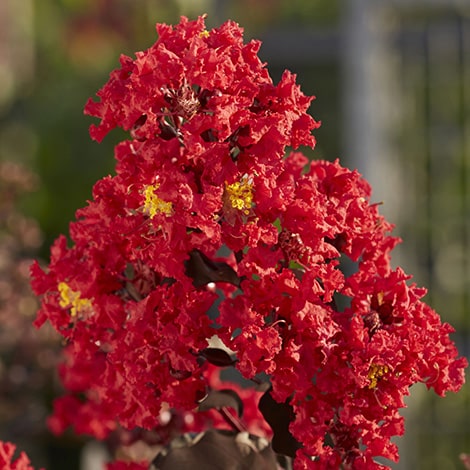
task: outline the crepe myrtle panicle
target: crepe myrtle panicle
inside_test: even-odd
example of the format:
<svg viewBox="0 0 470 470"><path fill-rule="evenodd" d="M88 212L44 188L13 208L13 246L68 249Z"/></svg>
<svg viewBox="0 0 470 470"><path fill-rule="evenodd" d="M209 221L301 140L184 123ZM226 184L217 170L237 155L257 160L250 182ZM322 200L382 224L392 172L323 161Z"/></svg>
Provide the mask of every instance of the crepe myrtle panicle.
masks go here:
<svg viewBox="0 0 470 470"><path fill-rule="evenodd" d="M120 58L120 65L84 112L100 120L90 128L91 137L99 142L116 126L129 132L129 138L115 148L116 172L94 184L93 197L70 224L70 242L62 235L53 243L49 267L32 266L32 286L42 303L35 323L39 328L47 319L65 339L64 358L59 372L68 394L57 400L48 424L58 434L70 425L78 432L104 439L117 427L154 429L163 407L191 412L209 391L206 368L232 366L249 380L269 382L259 407L273 430L273 450L293 458L295 469L387 468L373 460L378 456L398 461L397 447L390 439L405 432L399 411L412 384L420 382L440 395L461 389L466 363L448 336L453 330L422 299L427 291L415 285L401 268L391 268L390 253L399 240L389 234L393 228L370 199L371 188L359 173L342 167L339 162L311 161L297 150L300 146L315 147L312 131L320 125L306 112L313 98L304 95L288 70L275 85L258 55L259 41L243 42L242 29L232 21L207 31L203 16L192 22L183 17L177 26L157 24L158 40L148 50ZM284 413L283 432L267 408ZM352 274L341 269L344 258L357 266ZM224 347L210 347L210 339L216 336ZM338 296L348 301L337 306Z"/></svg>

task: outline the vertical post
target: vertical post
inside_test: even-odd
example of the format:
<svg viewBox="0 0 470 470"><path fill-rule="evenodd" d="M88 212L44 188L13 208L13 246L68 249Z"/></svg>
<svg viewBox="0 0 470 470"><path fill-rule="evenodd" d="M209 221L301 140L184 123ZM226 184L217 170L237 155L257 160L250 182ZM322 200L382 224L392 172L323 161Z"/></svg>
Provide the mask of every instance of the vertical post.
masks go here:
<svg viewBox="0 0 470 470"><path fill-rule="evenodd" d="M375 202L385 202L382 212L392 221L398 222L399 211L403 209L399 195L401 191L400 165L394 155L390 141L390 130L394 129L393 122L398 118L399 108L396 102L398 95L395 90L396 84L392 49L389 47L388 40L394 24L393 10L386 8L384 2L365 0L346 0L342 21L342 46L343 120L343 145L342 154L350 166L357 168L368 180L374 189L373 198Z"/></svg>

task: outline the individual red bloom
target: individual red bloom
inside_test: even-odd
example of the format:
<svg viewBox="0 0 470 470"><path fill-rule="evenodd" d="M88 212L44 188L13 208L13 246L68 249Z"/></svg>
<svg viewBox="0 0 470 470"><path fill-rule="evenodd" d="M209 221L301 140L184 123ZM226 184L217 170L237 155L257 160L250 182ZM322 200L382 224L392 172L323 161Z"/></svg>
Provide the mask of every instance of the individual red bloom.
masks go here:
<svg viewBox="0 0 470 470"><path fill-rule="evenodd" d="M30 465L30 461L26 454L22 451L17 459L13 460L16 448L16 446L9 442L4 442L0 441L0 467L3 470L34 470L34 468Z"/></svg>
<svg viewBox="0 0 470 470"><path fill-rule="evenodd" d="M469 469L470 467L470 455L468 454L462 453L458 456L465 467L467 469Z"/></svg>
<svg viewBox="0 0 470 470"><path fill-rule="evenodd" d="M410 283L410 276L390 265L390 253L400 240L390 235L393 228L371 201L371 188L358 172L345 169L337 162L313 161L308 169L307 158L296 150L285 157L286 147L314 146L311 131L319 125L306 112L312 99L302 94L292 74L286 71L276 86L258 56L259 42L243 43L242 30L232 21L208 32L202 17L193 22L183 18L178 26L157 25L159 39L146 51L121 59L121 66L98 93L98 101L88 101L84 112L100 119L89 131L98 142L116 126L130 132L130 139L116 146L116 173L95 183L92 200L78 212L70 228L70 246L63 235L52 245L50 265L44 270L36 263L32 269L32 286L43 301L35 324L48 320L67 342L60 374L69 395L58 400L49 425L58 433L68 426L102 439L117 428L159 430L163 442L174 430L197 429L208 424L195 409L217 382L207 370L208 362L218 366L233 365L250 381L269 380L273 390L267 392L292 415L283 424L295 444L282 450L295 457L294 468L385 468L374 461L378 455L396 461L399 455L390 437L404 433L399 411L411 385L421 381L441 395L462 387L466 363L448 337L453 330L422 299L426 291ZM179 426L161 426L162 413L194 419ZM231 352L206 353L215 334ZM253 408L257 397L235 390ZM250 412L248 421L257 423L257 432L265 432L257 417ZM274 443L278 431L273 423Z"/></svg>

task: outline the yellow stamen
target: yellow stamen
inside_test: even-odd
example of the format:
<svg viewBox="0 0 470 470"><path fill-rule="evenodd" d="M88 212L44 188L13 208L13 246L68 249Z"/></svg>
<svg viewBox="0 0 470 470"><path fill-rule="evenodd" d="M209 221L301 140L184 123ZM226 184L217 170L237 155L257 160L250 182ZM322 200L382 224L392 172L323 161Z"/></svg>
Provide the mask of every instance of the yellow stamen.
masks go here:
<svg viewBox="0 0 470 470"><path fill-rule="evenodd" d="M240 182L236 182L232 184L225 184L225 188L226 196L231 207L238 210L243 211L244 215L249 215L253 200L253 184L252 180L245 175Z"/></svg>
<svg viewBox="0 0 470 470"><path fill-rule="evenodd" d="M172 211L172 202L167 202L159 198L155 193L161 184L157 183L153 185L147 185L144 189L143 193L145 198L143 210L147 214L152 218L156 215L162 213L166 215L170 215Z"/></svg>
<svg viewBox="0 0 470 470"><path fill-rule="evenodd" d="M382 291L377 293L377 297L378 305L381 306L383 304L384 300L384 291L383 293Z"/></svg>
<svg viewBox="0 0 470 470"><path fill-rule="evenodd" d="M368 387L370 389L376 388L379 380L383 378L384 378L385 375L389 373L390 369L387 365L371 364L370 369L369 367L368 378L370 379L370 383Z"/></svg>
<svg viewBox="0 0 470 470"><path fill-rule="evenodd" d="M209 37L210 33L208 30L205 30L203 31L199 34L200 38L205 38Z"/></svg>
<svg viewBox="0 0 470 470"><path fill-rule="evenodd" d="M72 317L75 317L77 314L89 309L92 307L92 303L90 299L82 298L80 296L80 292L72 290L67 283L61 281L58 285L58 289L60 296L59 305L63 308L71 308L70 313Z"/></svg>

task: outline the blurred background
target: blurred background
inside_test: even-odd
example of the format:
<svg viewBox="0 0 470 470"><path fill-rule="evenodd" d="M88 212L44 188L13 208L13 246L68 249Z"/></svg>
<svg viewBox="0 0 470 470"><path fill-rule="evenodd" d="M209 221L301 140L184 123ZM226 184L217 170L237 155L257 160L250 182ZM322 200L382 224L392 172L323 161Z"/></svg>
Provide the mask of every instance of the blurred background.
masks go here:
<svg viewBox="0 0 470 470"><path fill-rule="evenodd" d="M95 181L113 171L113 146L124 136L115 130L99 145L88 138L89 118L82 115L84 103L106 82L109 72L118 66L119 53L130 54L149 47L156 39L155 22L177 23L183 14L192 18L208 12L207 27L217 26L230 17L245 27L246 39L257 38L264 42L260 53L276 83L285 67L297 74L304 93L316 95L310 111L323 125L316 133L318 144L311 157L332 160L340 156L342 163L363 173L374 187L373 200L382 203L382 212L398 226L395 233L405 240L395 252L394 263L414 274L415 281L431 290L426 299L458 331L453 335L462 355L470 354L470 0L4 0L0 0L0 439L11 440L29 452L35 467L79 469L79 451L86 440L69 434L57 439L47 432L44 422L59 387L53 372L60 344L47 327L38 332L30 326L37 305L28 288L28 267L31 257L47 258L50 243L61 233L66 232L76 209L85 205ZM399 441L402 459L393 469L462 469L458 454L470 451L470 393L467 385L459 394L442 399L416 385L405 409L407 436Z"/></svg>

